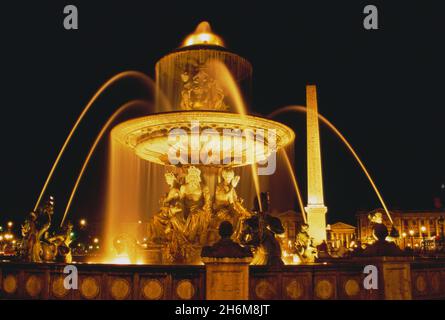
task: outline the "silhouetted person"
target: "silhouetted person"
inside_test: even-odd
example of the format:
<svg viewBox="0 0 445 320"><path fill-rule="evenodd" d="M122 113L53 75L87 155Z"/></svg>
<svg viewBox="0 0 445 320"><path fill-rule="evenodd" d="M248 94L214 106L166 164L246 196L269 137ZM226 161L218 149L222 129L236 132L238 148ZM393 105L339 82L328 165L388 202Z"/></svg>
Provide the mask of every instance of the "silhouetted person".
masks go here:
<svg viewBox="0 0 445 320"><path fill-rule="evenodd" d="M376 223L373 228L373 234L377 240L371 245L365 248L361 255L364 256L400 256L404 255L403 251L393 242L386 241L386 237L388 237L389 233L387 227L382 223Z"/></svg>
<svg viewBox="0 0 445 320"><path fill-rule="evenodd" d="M253 256L249 248L247 247L243 247L231 239L233 232L233 228L232 224L228 221L223 221L219 226L219 234L221 239L211 246L204 246L201 253L201 257L224 258L244 258Z"/></svg>

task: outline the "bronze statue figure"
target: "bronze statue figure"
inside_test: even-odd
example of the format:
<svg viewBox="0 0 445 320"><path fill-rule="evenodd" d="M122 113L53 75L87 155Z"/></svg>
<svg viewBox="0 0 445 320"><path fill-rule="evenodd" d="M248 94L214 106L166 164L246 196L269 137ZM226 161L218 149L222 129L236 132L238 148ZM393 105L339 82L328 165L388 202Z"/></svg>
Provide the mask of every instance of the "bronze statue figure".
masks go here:
<svg viewBox="0 0 445 320"><path fill-rule="evenodd" d="M222 168L218 177L218 183L216 187L215 196L213 207L215 215L214 224L217 228L222 221L229 221L234 228L234 232L233 239L239 239L239 238L244 220L250 217L251 215L249 211L243 207L242 200L238 197L235 189L239 182L241 176L235 176L233 169Z"/></svg>
<svg viewBox="0 0 445 320"><path fill-rule="evenodd" d="M71 241L72 224L68 224L65 229L65 232L59 235L54 236L50 236L48 231L51 225L52 217L54 213L55 203L54 198L50 197L43 206L39 208L37 212L31 212L28 218L21 226L21 233L23 238L21 244L21 255L24 260L31 262L58 261L71 263L72 259L70 245Z"/></svg>
<svg viewBox="0 0 445 320"><path fill-rule="evenodd" d="M157 247L165 253L164 258L166 262L185 263L195 262L202 247L207 246L219 241L218 230L222 222L226 221L234 229L231 234L232 240L253 248L255 252L255 260L257 264L281 265L281 248L275 236L284 232L281 221L266 212L259 212L254 215L244 208L242 199L238 197L236 190L240 177L235 175L234 170L230 168L220 168L218 175L218 179L213 200L209 190L202 178L200 168L191 165L185 169L185 175L180 177L177 173L167 173L165 177L170 189L160 203L161 207L159 211L151 220L148 227L148 243L153 247ZM268 210L268 202L262 206ZM264 193L263 198L269 194Z"/></svg>
<svg viewBox="0 0 445 320"><path fill-rule="evenodd" d="M296 253L302 262L314 262L317 257L317 248L313 244L313 240L308 233L309 225L305 223L299 224L299 231L296 237L295 246Z"/></svg>
<svg viewBox="0 0 445 320"><path fill-rule="evenodd" d="M267 212L269 209L269 193L261 193L260 201L262 202L262 209L265 211L257 211L254 216L245 220L244 226L241 237L241 243L252 247L254 251L254 257L252 261L252 264L275 266L279 266L283 265L281 247L279 242L276 238L276 235L284 233L284 228L279 218L273 217Z"/></svg>
<svg viewBox="0 0 445 320"><path fill-rule="evenodd" d="M166 182L169 186L169 190L165 197L160 202L161 206L160 210L153 218L149 224L148 237L149 242L154 243L163 243L168 241L173 235L173 233L182 234L183 232L185 222L184 220L182 206L180 201L179 184L178 180L175 174L166 172L165 177Z"/></svg>
<svg viewBox="0 0 445 320"><path fill-rule="evenodd" d="M192 243L197 243L201 245L206 245L208 229L212 217L211 214L211 199L208 187L201 181L201 171L196 167L192 166L188 168L187 174L185 177L185 183L180 188L180 198L183 202L184 212L184 216L186 220L185 229L185 234L188 240Z"/></svg>

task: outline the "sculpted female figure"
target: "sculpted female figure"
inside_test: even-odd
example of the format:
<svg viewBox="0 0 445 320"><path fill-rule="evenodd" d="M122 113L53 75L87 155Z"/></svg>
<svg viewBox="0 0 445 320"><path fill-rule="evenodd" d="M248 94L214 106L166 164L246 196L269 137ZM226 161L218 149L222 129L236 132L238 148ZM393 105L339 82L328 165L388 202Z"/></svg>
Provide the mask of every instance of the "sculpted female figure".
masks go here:
<svg viewBox="0 0 445 320"><path fill-rule="evenodd" d="M235 189L239 182L240 177L235 175L233 169L227 169L222 169L218 178L218 184L215 193L215 199L213 207L216 217L216 223L215 227L218 228L219 223L223 221L229 221L234 227L235 231L233 237L237 238L241 229L241 225L243 220L250 217L250 213L242 206L242 199L238 198L237 194Z"/></svg>
<svg viewBox="0 0 445 320"><path fill-rule="evenodd" d="M184 231L184 220L181 203L180 204L179 184L175 174L173 173L166 173L165 178L166 182L169 186L169 190L165 197L161 201L161 210L154 216L152 221L149 225L148 236L149 241L155 243L161 243L171 239L172 235L181 236Z"/></svg>
<svg viewBox="0 0 445 320"><path fill-rule="evenodd" d="M185 234L188 240L192 243L206 244L208 227L211 219L210 198L209 188L203 184L201 178L201 172L197 167L192 166L188 168L187 174L185 177L185 183L180 188L179 194L184 206L184 216L186 220L185 230Z"/></svg>

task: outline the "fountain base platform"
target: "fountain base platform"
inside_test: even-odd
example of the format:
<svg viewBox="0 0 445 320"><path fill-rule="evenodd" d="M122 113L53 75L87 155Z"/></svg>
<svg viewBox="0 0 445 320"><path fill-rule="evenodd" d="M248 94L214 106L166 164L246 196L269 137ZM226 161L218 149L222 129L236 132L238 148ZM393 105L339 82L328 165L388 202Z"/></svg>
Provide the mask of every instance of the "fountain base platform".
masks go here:
<svg viewBox="0 0 445 320"><path fill-rule="evenodd" d="M445 259L398 257L345 258L335 263L323 264L287 265L278 267L256 266L249 266L248 286L249 290L249 299L262 300L320 300L344 299L363 300L388 299L445 299ZM204 300L206 296L206 270L204 265L123 265L74 263L78 271L78 289L66 290L63 285L65 264L55 263L25 263L2 261L0 265L0 299L11 299L124 300ZM363 271L366 265L375 265L379 272L378 289L369 290L364 288L363 281L366 275Z"/></svg>

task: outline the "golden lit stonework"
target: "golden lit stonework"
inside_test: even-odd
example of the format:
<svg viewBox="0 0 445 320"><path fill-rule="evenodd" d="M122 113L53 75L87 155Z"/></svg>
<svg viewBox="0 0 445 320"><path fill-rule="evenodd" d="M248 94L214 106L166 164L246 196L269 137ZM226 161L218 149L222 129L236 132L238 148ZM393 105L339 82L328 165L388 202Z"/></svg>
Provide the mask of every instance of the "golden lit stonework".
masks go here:
<svg viewBox="0 0 445 320"><path fill-rule="evenodd" d="M180 107L184 110L218 110L223 111L228 109L228 107L224 101L225 95L223 90L217 81L209 74L207 65L200 65L190 72L185 71L181 76L183 87L181 93L181 100Z"/></svg>
<svg viewBox="0 0 445 320"><path fill-rule="evenodd" d="M185 39L182 45L182 47L197 45L211 45L224 47L224 42L222 38L212 32L210 25L207 21L203 21L197 26L196 30Z"/></svg>
<svg viewBox="0 0 445 320"><path fill-rule="evenodd" d="M326 240L326 216L327 208L324 204L324 198L322 172L319 129L318 109L316 91L316 87L308 84L307 89L307 155L308 203L306 208L310 236L314 238L314 242L317 246Z"/></svg>
<svg viewBox="0 0 445 320"><path fill-rule="evenodd" d="M166 165L172 164L169 158L169 150L177 141L169 141L169 134L176 129L184 130L186 135L180 137L183 147L187 149L184 153L188 159L183 159L190 164L192 158L191 151L194 141L197 141L197 151L201 154L208 152L214 159L210 165L228 165L241 166L264 160L271 152L275 152L292 142L295 137L293 130L278 122L259 117L249 115L242 117L234 113L201 111L197 112L191 111L189 112L175 112L152 115L124 122L115 127L111 134L113 139L130 148L141 158L151 162ZM269 145L269 136L274 133L276 140L273 142L274 146ZM256 148L257 144L264 144L264 149ZM240 136L239 132L248 132ZM234 158L237 154L241 157Z"/></svg>

